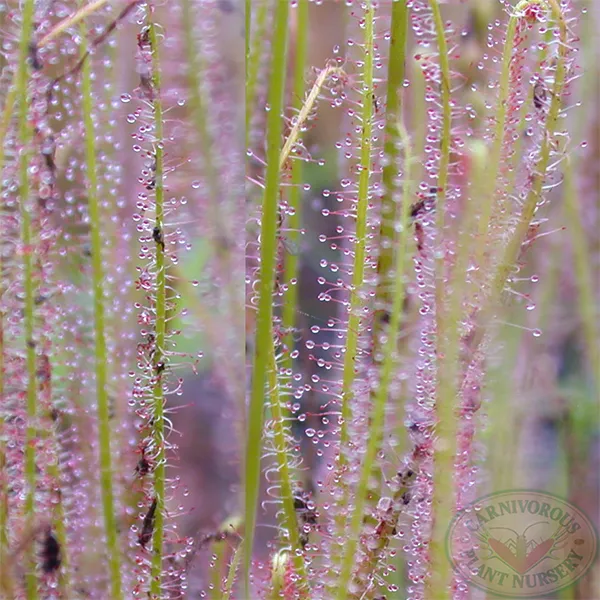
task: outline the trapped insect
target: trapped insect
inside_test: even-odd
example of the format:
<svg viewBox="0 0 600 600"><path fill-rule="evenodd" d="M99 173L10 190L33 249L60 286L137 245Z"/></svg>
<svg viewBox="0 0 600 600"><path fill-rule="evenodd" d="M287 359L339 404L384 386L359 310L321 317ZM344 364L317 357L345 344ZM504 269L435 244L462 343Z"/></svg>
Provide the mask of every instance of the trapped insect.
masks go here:
<svg viewBox="0 0 600 600"><path fill-rule="evenodd" d="M38 71L43 68L43 64L39 57L37 44L34 42L29 43L29 56L30 62L32 69Z"/></svg>
<svg viewBox="0 0 600 600"><path fill-rule="evenodd" d="M61 550L59 542L53 534L50 527L46 531L42 542L41 565L42 571L46 574L51 574L56 572L60 567L62 561L61 558Z"/></svg>
<svg viewBox="0 0 600 600"><path fill-rule="evenodd" d="M159 245L164 251L165 247L164 238L161 227L156 225L153 229L153 239L157 245Z"/></svg>
<svg viewBox="0 0 600 600"><path fill-rule="evenodd" d="M534 85L533 90L533 99L534 105L537 110L543 109L546 103L547 99L547 93L546 88L542 80L538 79Z"/></svg>
<svg viewBox="0 0 600 600"><path fill-rule="evenodd" d="M149 473L151 469L151 465L150 461L146 458L146 452L144 446L141 449L141 456L135 468L135 472L139 477L143 477Z"/></svg>
<svg viewBox="0 0 600 600"><path fill-rule="evenodd" d="M428 193L423 195L418 201L411 206L410 210L410 214L411 218L415 219L425 212L435 209L435 203L436 197L439 191L441 191L440 188L434 187L430 187Z"/></svg>
<svg viewBox="0 0 600 600"><path fill-rule="evenodd" d="M154 530L155 516L157 505L157 498L155 497L144 519L141 531L138 537L138 542L142 548L145 548L152 538L153 532Z"/></svg>
<svg viewBox="0 0 600 600"><path fill-rule="evenodd" d="M379 112L380 106L377 98L375 94L372 94L372 99L374 110L374 111L377 115Z"/></svg>

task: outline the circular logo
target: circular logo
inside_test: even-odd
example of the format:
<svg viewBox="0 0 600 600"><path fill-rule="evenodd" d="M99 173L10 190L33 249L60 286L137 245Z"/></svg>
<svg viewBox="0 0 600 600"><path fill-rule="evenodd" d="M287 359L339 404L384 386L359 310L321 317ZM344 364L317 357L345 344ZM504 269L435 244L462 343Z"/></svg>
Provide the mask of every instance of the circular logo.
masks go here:
<svg viewBox="0 0 600 600"><path fill-rule="evenodd" d="M594 527L587 517L573 505L548 493L526 490L511 490L482 497L457 514L451 523L446 540L448 555L455 571L464 579L477 587L498 595L514 598L543 596L572 584L585 574L595 560L598 540Z"/></svg>

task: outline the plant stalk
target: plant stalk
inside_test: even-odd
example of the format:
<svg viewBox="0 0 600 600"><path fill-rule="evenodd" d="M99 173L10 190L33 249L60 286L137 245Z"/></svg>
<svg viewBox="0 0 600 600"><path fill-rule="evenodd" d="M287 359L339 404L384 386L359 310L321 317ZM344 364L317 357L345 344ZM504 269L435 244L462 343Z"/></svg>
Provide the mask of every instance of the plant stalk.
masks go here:
<svg viewBox="0 0 600 600"><path fill-rule="evenodd" d="M92 278L94 313L96 398L98 425L99 471L109 576L110 580L111 597L117 600L124 598L122 586L120 546L118 536L113 481L115 477L111 444L112 435L110 419L110 405L108 393L108 358L106 336L106 312L104 296L105 279L102 242L103 238L102 225L103 221L99 204L97 172L97 162L93 116L94 101L90 62L84 61L81 71L82 108L85 137L84 142L87 181L88 207L90 219L90 235L92 259ZM83 25L81 55L87 53L87 42Z"/></svg>
<svg viewBox="0 0 600 600"><path fill-rule="evenodd" d="M152 539L150 594L160 598L162 587L162 571L164 540L166 478L166 462L163 370L165 357L167 299L166 294L166 257L164 242L155 244L156 280L155 313L155 351L153 355L153 363L154 371L152 433L157 450L156 457L156 465L153 472L154 495L157 502ZM150 12L149 16L148 31L152 54L152 74L154 127L156 143L154 149L155 169L155 229L164 234L165 219L164 198L164 129L163 106L161 95L161 72L157 26Z"/></svg>
<svg viewBox="0 0 600 600"><path fill-rule="evenodd" d="M258 277L258 302L251 390L247 416L248 427L246 444L245 481L245 534L243 543L244 559L244 589L246 596L250 597L249 580L261 468L262 441L266 387L269 368L269 355L273 342L272 333L272 300L277 249L277 238L280 172L280 155L287 56L287 43L289 6L288 2L276 2L274 19L274 34L272 46L272 73L268 96L269 110L267 120L266 145L266 168L265 185L262 205L260 262Z"/></svg>

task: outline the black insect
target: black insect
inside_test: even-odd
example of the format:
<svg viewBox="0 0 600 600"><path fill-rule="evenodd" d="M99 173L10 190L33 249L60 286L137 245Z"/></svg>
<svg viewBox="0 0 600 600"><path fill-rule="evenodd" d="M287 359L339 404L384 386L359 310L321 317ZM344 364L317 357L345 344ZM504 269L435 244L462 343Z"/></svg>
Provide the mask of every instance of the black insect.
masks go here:
<svg viewBox="0 0 600 600"><path fill-rule="evenodd" d="M37 71L41 70L43 68L43 64L40 59L38 53L38 47L35 42L31 42L28 47L30 63L32 68Z"/></svg>
<svg viewBox="0 0 600 600"><path fill-rule="evenodd" d="M309 496L307 492L302 491L301 493L294 498L294 509L303 522L312 525L316 525L318 518L316 511L310 507L309 500Z"/></svg>
<svg viewBox="0 0 600 600"><path fill-rule="evenodd" d="M411 218L415 218L422 212L423 212L425 205L425 199L422 199L417 202L411 206L410 214Z"/></svg>
<svg viewBox="0 0 600 600"><path fill-rule="evenodd" d="M153 239L157 245L161 246L161 247L164 252L165 247L164 238L162 231L162 230L159 226L155 226L153 229Z"/></svg>
<svg viewBox="0 0 600 600"><path fill-rule="evenodd" d="M422 197L421 199L411 206L410 213L411 218L415 219L426 210L430 210L434 208L435 198L440 189L436 187L430 187L428 194Z"/></svg>
<svg viewBox="0 0 600 600"><path fill-rule="evenodd" d="M50 135L46 137L46 138L42 152L46 166L51 173L55 174L57 167L55 161L56 142L55 141L54 136Z"/></svg>
<svg viewBox="0 0 600 600"><path fill-rule="evenodd" d="M145 451L142 447L142 453L139 461L136 466L135 471L138 476L143 477L149 473L151 469L151 465L150 461L146 458Z"/></svg>
<svg viewBox="0 0 600 600"><path fill-rule="evenodd" d="M59 542L53 534L50 528L48 528L45 533L42 543L41 564L42 569L45 574L53 574L60 568L61 562L61 550Z"/></svg>
<svg viewBox="0 0 600 600"><path fill-rule="evenodd" d="M154 528L155 520L155 515L157 507L157 498L155 497L144 519L141 531L138 537L138 542L144 549L150 541L152 537Z"/></svg>
<svg viewBox="0 0 600 600"><path fill-rule="evenodd" d="M411 489L417 474L413 469L409 468L403 471L399 471L397 474L398 481L401 487L399 491L401 500L404 505L409 504L412 498L412 491Z"/></svg>
<svg viewBox="0 0 600 600"><path fill-rule="evenodd" d="M385 324L389 324L390 322L391 317L390 313L386 310L383 310L379 311L379 318L381 323Z"/></svg>
<svg viewBox="0 0 600 600"><path fill-rule="evenodd" d="M41 305L48 300L49 296L50 295L41 294L39 294L35 296L34 300L34 304L37 306Z"/></svg>
<svg viewBox="0 0 600 600"><path fill-rule="evenodd" d="M537 80L533 88L533 99L534 105L537 110L543 109L547 99L547 95L546 88L544 84L541 80Z"/></svg>
<svg viewBox="0 0 600 600"><path fill-rule="evenodd" d="M376 114L379 113L379 103L377 97L374 95L376 94L372 94L372 99L374 110Z"/></svg>

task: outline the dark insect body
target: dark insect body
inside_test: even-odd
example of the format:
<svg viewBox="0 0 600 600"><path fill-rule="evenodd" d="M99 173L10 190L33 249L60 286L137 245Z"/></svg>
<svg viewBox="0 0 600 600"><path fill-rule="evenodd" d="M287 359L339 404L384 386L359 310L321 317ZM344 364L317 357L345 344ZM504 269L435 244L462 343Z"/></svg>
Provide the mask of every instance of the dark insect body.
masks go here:
<svg viewBox="0 0 600 600"><path fill-rule="evenodd" d="M33 70L39 71L43 68L43 64L40 59L38 53L38 47L35 42L31 42L28 46L30 63Z"/></svg>
<svg viewBox="0 0 600 600"><path fill-rule="evenodd" d="M61 562L61 549L59 543L49 527L46 532L42 543L41 564L42 571L46 574L53 574L60 568Z"/></svg>
<svg viewBox="0 0 600 600"><path fill-rule="evenodd" d="M414 204L410 207L410 217L414 219L421 215L424 211L433 209L435 204L435 200L437 193L442 189L435 187L430 187L428 194L424 196Z"/></svg>
<svg viewBox="0 0 600 600"><path fill-rule="evenodd" d="M157 245L158 245L162 248L163 252L165 248L164 237L161 229L159 226L155 226L153 229L153 239Z"/></svg>
<svg viewBox="0 0 600 600"><path fill-rule="evenodd" d="M546 102L547 96L546 89L542 81L538 80L535 84L533 90L533 99L534 105L537 110L543 109Z"/></svg>
<svg viewBox="0 0 600 600"><path fill-rule="evenodd" d="M379 112L379 103L377 98L374 93L373 95L372 93L372 99L374 110L374 111L377 115Z"/></svg>
<svg viewBox="0 0 600 600"><path fill-rule="evenodd" d="M138 537L138 542L144 549L152 538L154 527L156 510L157 506L157 498L155 497L144 519L141 531Z"/></svg>
<svg viewBox="0 0 600 600"><path fill-rule="evenodd" d="M150 463L143 454L136 466L135 471L140 477L143 477L149 473L151 467Z"/></svg>

